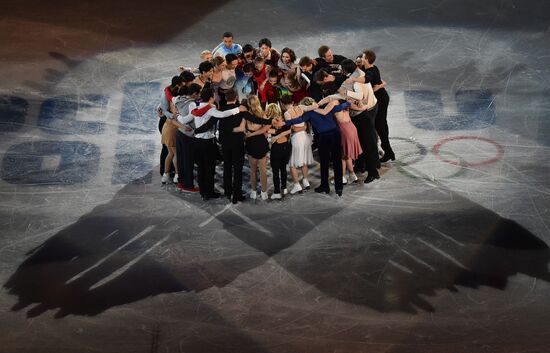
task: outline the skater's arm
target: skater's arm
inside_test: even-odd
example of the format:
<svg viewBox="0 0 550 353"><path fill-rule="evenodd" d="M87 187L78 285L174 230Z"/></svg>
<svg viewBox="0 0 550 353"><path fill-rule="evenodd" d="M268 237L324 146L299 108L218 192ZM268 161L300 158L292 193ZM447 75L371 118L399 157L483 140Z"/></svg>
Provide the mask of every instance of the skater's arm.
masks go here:
<svg viewBox="0 0 550 353"><path fill-rule="evenodd" d="M280 138L290 135L291 131L290 128L289 130L285 130L287 131L282 132L277 135L271 137L272 141L275 141L279 139Z"/></svg>
<svg viewBox="0 0 550 353"><path fill-rule="evenodd" d="M233 130L234 133L243 132L245 131L245 127L246 121L245 119L242 119L240 125L238 127L234 127Z"/></svg>
<svg viewBox="0 0 550 353"><path fill-rule="evenodd" d="M335 106L332 110L333 113L340 112L350 107L352 105L348 102L345 102L341 104Z"/></svg>
<svg viewBox="0 0 550 353"><path fill-rule="evenodd" d="M338 104L338 100L334 100L329 103L322 109L319 109L313 110L317 113L322 115L326 115L331 112L334 107Z"/></svg>
<svg viewBox="0 0 550 353"><path fill-rule="evenodd" d="M245 118L246 120L251 122L252 123L262 125L271 125L272 121L272 119L267 119L254 116L256 115L250 114L246 114Z"/></svg>
<svg viewBox="0 0 550 353"><path fill-rule="evenodd" d="M380 89L385 88L386 84L386 82L384 81L381 82L383 83L376 85L373 86L373 91L375 92L379 90Z"/></svg>
<svg viewBox="0 0 550 353"><path fill-rule="evenodd" d="M214 117L219 119L226 118L230 116L238 114L240 112L240 108L238 107L236 108L230 109L225 111L221 111L216 108L211 108L207 113L210 117Z"/></svg>
<svg viewBox="0 0 550 353"><path fill-rule="evenodd" d="M298 124L300 123L309 121L310 119L309 113L305 113L305 114L301 116L290 120L286 120L283 125L283 122L278 123L277 122L275 126L279 128L285 125L289 126L292 125Z"/></svg>
<svg viewBox="0 0 550 353"><path fill-rule="evenodd" d="M312 111L318 108L319 106L318 102L308 106L304 105L298 105L298 109L299 108L304 112Z"/></svg>
<svg viewBox="0 0 550 353"><path fill-rule="evenodd" d="M253 132L247 132L246 134L246 138L248 138L259 135L265 134L271 127L270 125L267 125Z"/></svg>

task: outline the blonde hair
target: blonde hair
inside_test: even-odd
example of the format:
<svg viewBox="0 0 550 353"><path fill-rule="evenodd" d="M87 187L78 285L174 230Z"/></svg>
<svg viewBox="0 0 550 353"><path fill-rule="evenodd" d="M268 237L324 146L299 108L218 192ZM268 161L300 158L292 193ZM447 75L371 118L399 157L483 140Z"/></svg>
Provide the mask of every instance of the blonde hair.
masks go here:
<svg viewBox="0 0 550 353"><path fill-rule="evenodd" d="M276 103L271 103L267 105L266 110L266 117L275 121L279 121L283 120L282 116L282 112L280 106Z"/></svg>
<svg viewBox="0 0 550 353"><path fill-rule="evenodd" d="M200 57L203 61L207 55L211 55L212 54L211 51L207 50L205 50L200 53Z"/></svg>
<svg viewBox="0 0 550 353"><path fill-rule="evenodd" d="M310 106L316 103L314 99L310 97L306 97L302 99L299 104L307 106Z"/></svg>
<svg viewBox="0 0 550 353"><path fill-rule="evenodd" d="M298 71L299 67L287 71L289 72L286 76L286 81L288 82L287 86L292 92L292 90L296 91L300 89L301 88L301 84L299 80L300 74L299 76Z"/></svg>
<svg viewBox="0 0 550 353"><path fill-rule="evenodd" d="M260 102L259 98L255 95L249 95L247 99L249 109L252 114L258 117L265 118L265 115Z"/></svg>

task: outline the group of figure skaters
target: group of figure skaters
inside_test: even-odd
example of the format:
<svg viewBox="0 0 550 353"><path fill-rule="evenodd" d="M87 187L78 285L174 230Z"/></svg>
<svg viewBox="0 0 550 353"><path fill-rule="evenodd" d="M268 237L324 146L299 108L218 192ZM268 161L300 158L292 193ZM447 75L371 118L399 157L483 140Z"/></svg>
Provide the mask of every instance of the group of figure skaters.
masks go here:
<svg viewBox="0 0 550 353"><path fill-rule="evenodd" d="M234 43L232 33L225 32L221 43L213 51L203 51L200 56L202 61L197 69L179 68L180 72L165 89L158 109L159 127L162 137L161 172L163 184L174 182L179 192L199 192L204 200L221 197L214 187L216 160L223 160L223 194L234 203L245 200L242 189L245 154L250 165L251 199L257 199L257 174L259 169L262 201L269 199L267 173L268 154L273 176L273 193L270 199L281 199L286 193L294 194L310 187L308 166L314 163L313 150L318 150L322 182L314 191L330 194L329 167L333 168L335 194L341 196L345 184L359 182L358 174L367 173L364 183L370 183L379 178L378 170L382 163L396 159L388 138L387 109L390 100L378 68L374 64L377 55L371 50L365 50L353 60L336 54L326 45L319 46L317 59L305 56L298 60L294 51L285 47L279 52L273 48L269 39L260 39L257 48L250 44L242 46ZM294 184L287 190L287 164ZM194 169L197 166L198 189L194 183ZM378 137L383 155L379 156Z"/></svg>

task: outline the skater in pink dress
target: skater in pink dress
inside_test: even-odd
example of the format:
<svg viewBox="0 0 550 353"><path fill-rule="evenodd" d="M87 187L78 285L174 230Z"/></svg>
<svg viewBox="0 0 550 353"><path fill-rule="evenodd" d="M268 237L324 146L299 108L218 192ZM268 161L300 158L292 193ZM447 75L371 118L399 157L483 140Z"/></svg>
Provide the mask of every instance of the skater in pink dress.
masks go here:
<svg viewBox="0 0 550 353"><path fill-rule="evenodd" d="M353 169L353 162L363 151L360 144L356 127L352 122L349 113L349 108L334 113L341 133L342 155L343 185L348 182L353 183L357 181L358 179ZM349 173L349 178L345 177L346 169ZM325 99L319 103L323 103L328 100ZM340 100L340 104L344 102L344 100Z"/></svg>

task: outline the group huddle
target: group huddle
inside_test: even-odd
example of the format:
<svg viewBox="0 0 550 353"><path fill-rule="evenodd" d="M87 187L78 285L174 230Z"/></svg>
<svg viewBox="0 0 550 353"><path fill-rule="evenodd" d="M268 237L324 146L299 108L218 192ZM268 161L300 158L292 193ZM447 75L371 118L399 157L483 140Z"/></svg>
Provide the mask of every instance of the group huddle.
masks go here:
<svg viewBox="0 0 550 353"><path fill-rule="evenodd" d="M203 51L198 69L179 68L180 74L172 78L171 85L165 88L158 110L160 131L162 135L161 173L163 184L173 181L180 192L199 192L204 200L221 197L214 187L216 160L223 160L223 194L234 203L245 200L242 189L243 167L246 153L250 165L251 199L257 199L257 171L260 170L261 200L268 200L267 162L268 153L273 177L273 193L270 199L280 199L287 193L294 194L310 187L308 165L313 164L313 150L318 151L322 181L315 192L330 193L329 166L333 168L335 194L341 196L345 184L359 182L357 174L367 172L364 184L380 178L378 170L383 162L396 159L388 138L387 110L390 99L375 63L376 55L372 50L365 50L353 60L334 54L326 44L318 49L318 58L302 57L298 61L292 48L283 48L280 53L272 47L269 38L260 39L258 49L250 44L242 46L233 42L233 34L225 32L221 43L212 51ZM294 184L287 192L287 164ZM198 188L194 184L194 172L195 164L197 168ZM380 159L377 141L379 137L383 154Z"/></svg>

